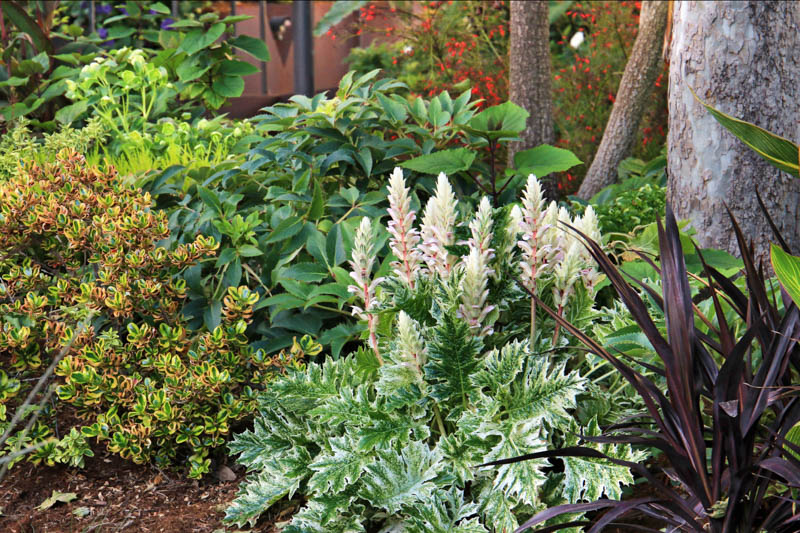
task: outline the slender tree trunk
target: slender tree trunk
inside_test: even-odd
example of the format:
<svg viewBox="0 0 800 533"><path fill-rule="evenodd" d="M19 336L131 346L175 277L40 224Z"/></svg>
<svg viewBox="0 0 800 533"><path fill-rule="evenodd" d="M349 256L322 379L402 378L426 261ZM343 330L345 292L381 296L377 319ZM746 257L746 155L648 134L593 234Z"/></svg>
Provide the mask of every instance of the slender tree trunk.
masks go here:
<svg viewBox="0 0 800 533"><path fill-rule="evenodd" d="M617 169L621 161L630 155L646 104L651 96L654 83L663 64L662 54L663 42L667 23L668 1L642 1L639 29L632 52L624 71L612 110L599 147L577 195L587 200L603 188L615 182L617 178Z"/></svg>
<svg viewBox="0 0 800 533"><path fill-rule="evenodd" d="M716 122L690 92L690 86L701 99L722 111L795 141L800 138L800 3L788 1L772 2L693 1L677 3L674 9L669 91L668 172L668 199L679 218L690 219L701 245L736 253L739 249L724 205L730 208L747 237L755 242L757 256L766 260L769 242L774 240L767 222L758 205L755 191L759 191L771 215L794 251L800 251L800 180L778 170L768 164Z"/></svg>
<svg viewBox="0 0 800 533"><path fill-rule="evenodd" d="M553 119L553 109L551 89L551 63L549 45L549 6L547 0L535 0L531 1L513 0L510 5L509 99L529 112L530 116L527 121L527 127L521 135L522 141L513 143L509 148L509 163L513 162L513 157L516 152L543 144L550 144L554 142Z"/></svg>

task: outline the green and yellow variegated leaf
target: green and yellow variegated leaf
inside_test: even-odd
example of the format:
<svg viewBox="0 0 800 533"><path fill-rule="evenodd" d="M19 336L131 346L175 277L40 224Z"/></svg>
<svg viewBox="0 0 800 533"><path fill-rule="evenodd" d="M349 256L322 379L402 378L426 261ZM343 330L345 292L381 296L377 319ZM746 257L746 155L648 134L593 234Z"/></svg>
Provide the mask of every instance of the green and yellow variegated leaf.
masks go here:
<svg viewBox="0 0 800 533"><path fill-rule="evenodd" d="M454 313L443 312L438 323L433 329L433 338L428 347L429 363L424 367L425 375L431 384L431 395L442 404L453 407L465 407L468 402L468 397L473 388L469 377L479 364L480 341L473 336L467 323L454 317Z"/></svg>
<svg viewBox="0 0 800 533"><path fill-rule="evenodd" d="M781 284L797 306L800 307L800 257L793 256L785 252L778 246L771 244L771 260L774 271Z"/></svg>
<svg viewBox="0 0 800 533"><path fill-rule="evenodd" d="M408 518L405 524L405 533L488 533L487 529L481 524L477 516L478 510L478 505L474 503L465 501L463 491L454 487L447 491L437 491L433 496L432 500L424 505L418 505L407 508Z"/></svg>
<svg viewBox="0 0 800 533"><path fill-rule="evenodd" d="M370 424L375 416L382 416L374 403L369 399L366 387L361 386L356 388L344 387L340 389L338 395L328 397L316 407L309 411L309 415L318 419L321 423L333 426L343 425L347 427L358 427Z"/></svg>
<svg viewBox="0 0 800 533"><path fill-rule="evenodd" d="M503 532L512 532L516 530L519 525L514 513L514 508L517 507L517 502L510 499L505 493L495 490L491 485L487 485L484 489L480 496L481 505L480 510L484 523L492 525L494 531Z"/></svg>
<svg viewBox="0 0 800 533"><path fill-rule="evenodd" d="M484 456L482 463L521 456L526 454L543 451L547 448L547 442L542 439L540 434L541 424L539 420L533 420L525 423L513 422L508 420L497 424L487 423L482 426L480 435L485 438L499 437L499 442L493 446L489 453ZM534 504L538 499L538 489L545 481L546 477L542 470L550 465L546 460L529 460L492 467L487 467L496 471L492 485L493 489L500 491L510 498L518 499L521 503Z"/></svg>
<svg viewBox="0 0 800 533"><path fill-rule="evenodd" d="M251 475L241 488L237 496L226 511L225 521L241 527L248 523L252 526L261 514L276 502L286 496L291 496L299 487L301 479L295 478L288 478L278 471L266 469L255 475Z"/></svg>
<svg viewBox="0 0 800 533"><path fill-rule="evenodd" d="M290 525L283 529L281 533L362 533L366 531L361 523L362 519L357 510L352 510L346 514L331 514L331 507L324 502L316 498L308 502L306 506L294 515Z"/></svg>
<svg viewBox="0 0 800 533"><path fill-rule="evenodd" d="M394 451L377 451L377 460L366 466L366 473L363 478L359 497L370 502L372 506L382 509L390 513L396 513L404 506L412 505L416 502L428 502L437 487L432 481L446 465L441 463L439 454L432 451L425 442L411 442L398 453Z"/></svg>
<svg viewBox="0 0 800 533"><path fill-rule="evenodd" d="M563 457L564 471L563 495L571 504L582 500L587 501L595 501L604 495L610 499L621 499L622 486L633 483L634 479L628 468L601 459L578 457ZM634 462L640 461L646 454L639 452L633 451L630 445L599 444L586 442L583 445L597 450L613 458ZM573 446L579 444L579 437L577 433L577 427L573 426L566 438L565 446ZM601 432L594 418L583 432L588 436L597 436Z"/></svg>
<svg viewBox="0 0 800 533"><path fill-rule="evenodd" d="M327 444L332 451L317 456L309 466L313 473L308 483L308 487L315 495L335 494L340 493L353 484L360 478L366 465L374 458L370 455L357 450L354 442L349 437L334 437L329 440Z"/></svg>
<svg viewBox="0 0 800 533"><path fill-rule="evenodd" d="M512 420L520 421L543 420L552 425L556 425L572 420L567 410L574 408L576 396L585 390L585 380L575 372L566 373L563 365L558 365L551 371L546 358L529 358L523 371L521 378L512 383L507 394L500 397L504 403L502 411Z"/></svg>
<svg viewBox="0 0 800 533"><path fill-rule="evenodd" d="M796 177L800 177L800 168L798 160L799 154L798 145L789 140L768 131L753 124L728 115L703 102L698 98L700 102L712 115L719 123L769 163L774 166Z"/></svg>

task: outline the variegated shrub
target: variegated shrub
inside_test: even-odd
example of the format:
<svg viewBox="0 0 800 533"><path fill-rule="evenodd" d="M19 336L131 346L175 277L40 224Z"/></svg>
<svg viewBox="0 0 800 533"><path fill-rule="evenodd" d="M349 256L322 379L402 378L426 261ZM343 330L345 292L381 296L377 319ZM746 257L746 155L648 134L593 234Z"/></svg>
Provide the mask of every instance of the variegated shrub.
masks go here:
<svg viewBox="0 0 800 533"><path fill-rule="evenodd" d="M590 210L576 221L554 204L545 207L537 178L530 176L521 207L495 209L482 199L473 217L463 219L447 178L442 173L417 230L401 169L394 170L389 185L389 247L395 258L389 278L375 279L373 271L375 223L365 218L358 229L352 263L353 292L361 296L354 313L369 324L367 345L351 355L282 375L260 397L261 414L252 430L239 434L229 446L251 473L227 513L227 520L237 524L254 523L262 512L284 498L301 494L306 500L284 532L359 532L363 531L454 532L514 531L519 521L548 506L606 495L615 498L632 479L626 468L582 458L565 458L561 470L543 460L480 468L482 463L578 442L580 433L598 434L598 421L592 416L579 427L575 413L577 399L591 399L579 361L543 314L535 330L531 328L529 295L514 281L518 279L576 322L594 317L593 292L600 278L591 259L565 229L565 223L597 238L596 222ZM604 453L634 461L636 451L605 445Z"/></svg>

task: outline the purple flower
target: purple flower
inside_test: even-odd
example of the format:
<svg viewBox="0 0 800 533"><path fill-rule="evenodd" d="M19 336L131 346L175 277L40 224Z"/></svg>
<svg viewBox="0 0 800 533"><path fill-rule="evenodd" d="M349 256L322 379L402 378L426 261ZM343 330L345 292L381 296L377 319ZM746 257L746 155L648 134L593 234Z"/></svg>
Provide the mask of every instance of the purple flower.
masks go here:
<svg viewBox="0 0 800 533"><path fill-rule="evenodd" d="M117 8L125 15L130 15L125 7L119 7L121 8Z"/></svg>
<svg viewBox="0 0 800 533"><path fill-rule="evenodd" d="M80 9L85 9L87 6L88 8L89 3L87 0L83 0L80 4Z"/></svg>
<svg viewBox="0 0 800 533"><path fill-rule="evenodd" d="M108 35L108 30L102 27L97 30L98 36L102 39L106 39Z"/></svg>
<svg viewBox="0 0 800 533"><path fill-rule="evenodd" d="M172 29L171 26L175 21L171 18L167 18L162 21L160 28L163 30L168 30Z"/></svg>
<svg viewBox="0 0 800 533"><path fill-rule="evenodd" d="M150 9L148 13L151 15L156 15L158 12L153 9Z"/></svg>
<svg viewBox="0 0 800 533"><path fill-rule="evenodd" d="M111 5L105 4L97 4L95 8L96 13L99 14L107 15L111 13L112 9Z"/></svg>

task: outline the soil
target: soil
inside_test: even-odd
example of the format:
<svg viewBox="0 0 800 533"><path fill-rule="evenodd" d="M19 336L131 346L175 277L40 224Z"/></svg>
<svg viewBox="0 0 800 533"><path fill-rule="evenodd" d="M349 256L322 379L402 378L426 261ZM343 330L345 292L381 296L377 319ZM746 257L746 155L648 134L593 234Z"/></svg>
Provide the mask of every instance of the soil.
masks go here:
<svg viewBox="0 0 800 533"><path fill-rule="evenodd" d="M239 471L234 481L221 481L215 476L208 476L212 480L197 482L174 473L162 472L151 466L137 465L101 450L95 450L95 456L86 461L86 468L81 470L61 466L49 467L20 463L10 470L0 485L0 531L11 533L79 533L99 532L186 533L207 533L227 531L222 523L225 508L234 498L244 473ZM75 499L67 503L60 502L45 510L36 509L54 492L75 493ZM268 523L261 524L249 531L261 533L275 533L274 521L286 520L285 516L267 517Z"/></svg>

